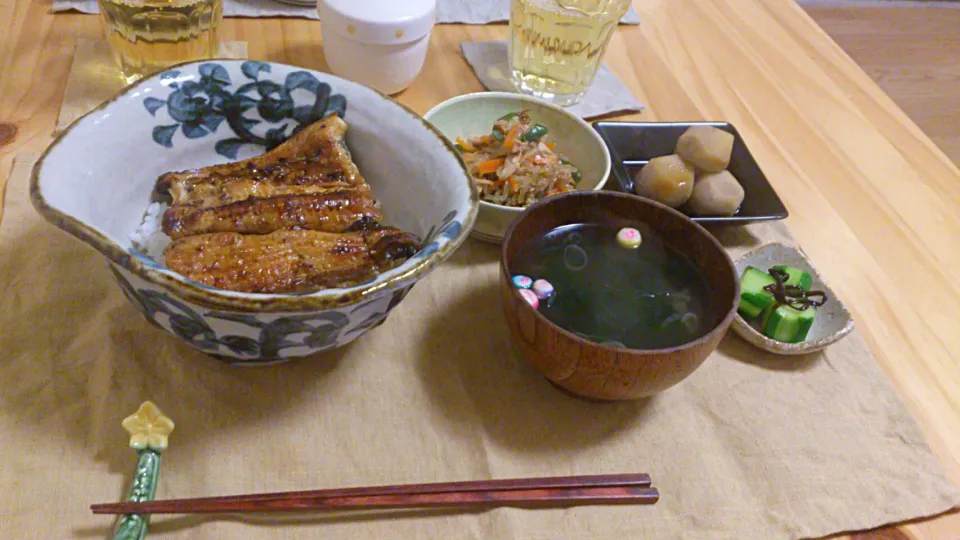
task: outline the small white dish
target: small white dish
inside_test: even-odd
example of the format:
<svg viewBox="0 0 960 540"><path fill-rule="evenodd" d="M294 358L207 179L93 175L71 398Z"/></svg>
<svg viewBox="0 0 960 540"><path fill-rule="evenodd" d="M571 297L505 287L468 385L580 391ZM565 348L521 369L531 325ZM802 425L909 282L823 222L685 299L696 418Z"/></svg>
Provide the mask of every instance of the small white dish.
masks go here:
<svg viewBox="0 0 960 540"><path fill-rule="evenodd" d="M455 97L439 104L426 113L425 118L450 140L460 137L466 138L489 133L495 121L507 113L527 110L533 120L547 126L549 140L556 143L557 152L566 156L581 172L582 178L577 185L578 190L595 191L603 187L611 170L611 160L609 152L601 137L586 121L562 108L530 96L504 92L481 92ZM523 212L524 208L509 207L481 200L477 220L471 235L481 240L498 243L502 241L508 228Z"/></svg>
<svg viewBox="0 0 960 540"><path fill-rule="evenodd" d="M775 265L785 265L801 269L810 273L815 278L811 290L821 290L826 293L828 300L822 307L817 308L817 314L806 340L800 343L786 343L771 339L762 334L738 313L734 317L732 327L735 332L751 344L768 352L784 355L799 355L811 353L822 349L838 341L850 333L854 327L854 320L841 301L817 272L805 254L799 248L783 243L770 243L747 253L739 258L735 264L738 276L742 276L744 271L749 265L764 271Z"/></svg>
<svg viewBox="0 0 960 540"><path fill-rule="evenodd" d="M385 94L395 94L407 88L421 71L427 52L430 34L435 21L436 0L318 0L317 7L322 26L324 56L333 74L373 88Z"/></svg>

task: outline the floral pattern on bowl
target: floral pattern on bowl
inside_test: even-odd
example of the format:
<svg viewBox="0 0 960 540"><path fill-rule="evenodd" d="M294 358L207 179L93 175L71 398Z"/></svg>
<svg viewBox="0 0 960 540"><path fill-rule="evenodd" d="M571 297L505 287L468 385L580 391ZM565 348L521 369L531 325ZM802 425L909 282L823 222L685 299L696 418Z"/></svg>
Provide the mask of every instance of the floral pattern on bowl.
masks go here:
<svg viewBox="0 0 960 540"><path fill-rule="evenodd" d="M810 273L814 280L812 289L826 291L828 302L818 309L813 325L805 341L798 343L787 343L768 338L756 329L737 312L731 325L736 333L753 345L771 353L786 355L799 355L811 353L822 349L838 341L850 333L854 327L853 318L840 300L818 273L803 251L791 245L780 243L769 243L741 256L735 263L738 275L742 276L747 266L753 266L764 272L774 265L785 265L801 269Z"/></svg>
<svg viewBox="0 0 960 540"><path fill-rule="evenodd" d="M273 63L245 61L208 61L183 64L132 85L73 124L57 138L34 168L30 196L43 217L102 252L123 293L149 322L201 350L226 362L253 365L306 356L348 343L379 324L415 285L464 241L476 218L479 201L463 162L453 145L426 121L398 103L366 87L324 73ZM130 239L151 200L155 180L160 174L253 157L282 142L301 126L336 112L348 122L347 143L357 164L381 202L387 223L422 236L424 249L402 264L359 286L296 294L249 294L214 289L183 277L138 250Z"/></svg>
<svg viewBox="0 0 960 540"><path fill-rule="evenodd" d="M315 313L299 313L270 316L246 313L211 310L180 299L142 279L119 266L111 265L110 269L125 295L139 312L153 325L174 335L191 345L227 363L242 365L273 363L303 356L344 345L370 329L383 323L387 315L406 295L413 286L397 289L391 293L380 295L347 310L332 310Z"/></svg>
<svg viewBox="0 0 960 540"><path fill-rule="evenodd" d="M218 154L234 160L243 144L256 144L268 150L283 142L301 126L309 124L335 113L345 118L347 100L341 95L333 94L330 84L320 82L310 71L295 71L286 75L282 84L260 76L271 74L271 65L265 62L244 61L239 68L247 80L231 92L235 84L225 67L216 63L203 63L198 66L199 80L180 81L181 71L174 69L161 74L161 78L172 91L164 100L152 96L144 98L143 105L152 116L165 107L174 123L155 126L152 131L152 139L163 147L172 148L177 131L190 140L215 133L222 122L226 121L235 136L217 141L215 149ZM295 90L309 92L314 98L299 106L292 95ZM253 132L261 124L272 125L261 135ZM254 108L260 119L244 114ZM295 121L294 127L287 123L288 119Z"/></svg>

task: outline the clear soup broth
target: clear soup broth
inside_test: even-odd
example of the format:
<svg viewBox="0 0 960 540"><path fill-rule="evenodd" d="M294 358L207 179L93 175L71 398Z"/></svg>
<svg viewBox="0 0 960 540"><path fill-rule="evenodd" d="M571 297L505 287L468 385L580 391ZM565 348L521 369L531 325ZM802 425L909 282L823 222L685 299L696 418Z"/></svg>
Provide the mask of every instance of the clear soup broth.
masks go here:
<svg viewBox="0 0 960 540"><path fill-rule="evenodd" d="M596 224L574 224L557 228L523 246L511 266L511 273L549 281L555 289L553 295L539 303L539 311L555 324L586 339L603 344L638 349L650 349L676 346L701 337L710 329L708 319L709 286L702 272L693 261L670 246L658 235L643 224L632 225L642 234L642 244L634 249L621 246L615 238L619 229Z"/></svg>

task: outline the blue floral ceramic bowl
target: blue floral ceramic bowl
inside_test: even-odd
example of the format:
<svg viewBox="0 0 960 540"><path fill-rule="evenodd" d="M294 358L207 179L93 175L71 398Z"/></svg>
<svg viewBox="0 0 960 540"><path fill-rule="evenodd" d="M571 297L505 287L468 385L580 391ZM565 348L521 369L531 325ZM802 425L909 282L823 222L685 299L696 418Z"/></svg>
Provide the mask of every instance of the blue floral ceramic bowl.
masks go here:
<svg viewBox="0 0 960 540"><path fill-rule="evenodd" d="M464 165L451 143L414 112L369 88L327 74L274 63L220 60L184 64L136 83L73 124L47 150L33 171L30 196L43 217L105 254L113 274L131 303L151 322L205 352L230 363L257 364L301 357L348 343L381 322L415 284L462 244L477 217L478 199ZM424 250L371 282L352 288L332 289L306 294L249 294L214 289L184 278L136 249L129 236L138 229L159 174L252 157L285 140L296 127L336 112L348 122L347 143L358 166L381 203L385 223L422 236Z"/></svg>

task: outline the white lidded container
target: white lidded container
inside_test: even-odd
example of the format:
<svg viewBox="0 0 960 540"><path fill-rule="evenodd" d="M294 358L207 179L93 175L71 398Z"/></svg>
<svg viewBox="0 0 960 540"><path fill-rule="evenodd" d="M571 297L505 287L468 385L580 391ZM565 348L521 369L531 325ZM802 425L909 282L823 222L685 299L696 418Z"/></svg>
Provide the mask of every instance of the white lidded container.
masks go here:
<svg viewBox="0 0 960 540"><path fill-rule="evenodd" d="M420 72L425 59L431 30L435 22L436 0L318 0L318 13L322 23L324 55L331 72L336 75L371 87L385 94L394 94L407 88Z"/></svg>

